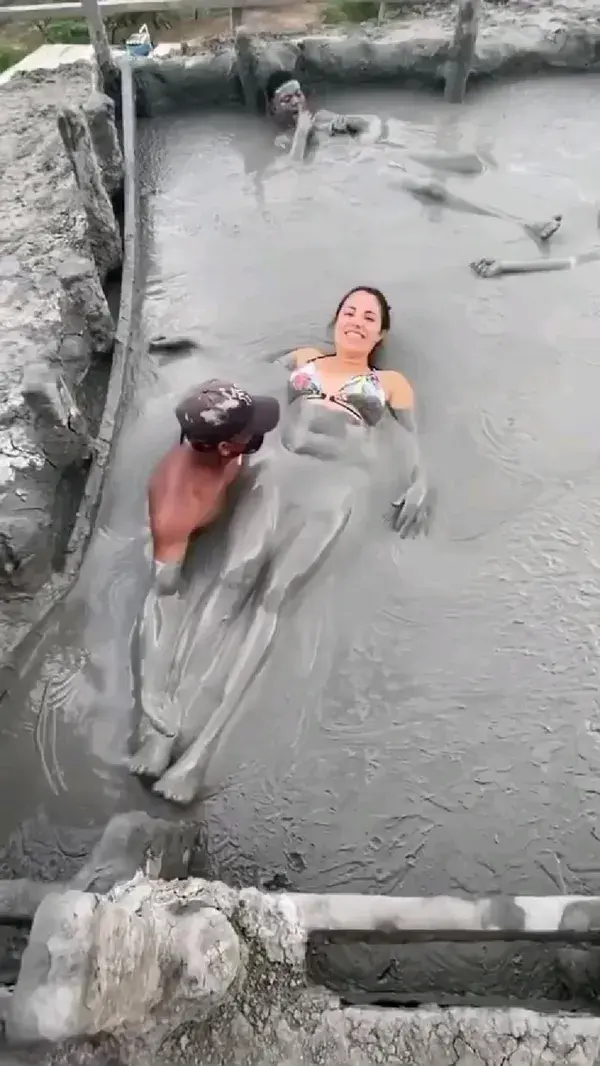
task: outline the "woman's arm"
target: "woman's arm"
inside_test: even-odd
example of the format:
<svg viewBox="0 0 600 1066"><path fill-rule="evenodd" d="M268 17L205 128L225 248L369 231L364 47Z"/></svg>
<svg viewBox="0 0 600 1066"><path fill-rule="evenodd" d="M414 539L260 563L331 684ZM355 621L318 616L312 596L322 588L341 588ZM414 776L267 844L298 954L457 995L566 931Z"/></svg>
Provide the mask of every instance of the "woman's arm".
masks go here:
<svg viewBox="0 0 600 1066"><path fill-rule="evenodd" d="M402 537L413 536L425 529L429 516L429 492L426 474L419 445L413 388L401 373L390 372L385 375L384 383L387 387L388 408L393 418L407 432L411 455L410 460L412 465L409 488L401 496L392 502L393 512L392 521L393 527Z"/></svg>

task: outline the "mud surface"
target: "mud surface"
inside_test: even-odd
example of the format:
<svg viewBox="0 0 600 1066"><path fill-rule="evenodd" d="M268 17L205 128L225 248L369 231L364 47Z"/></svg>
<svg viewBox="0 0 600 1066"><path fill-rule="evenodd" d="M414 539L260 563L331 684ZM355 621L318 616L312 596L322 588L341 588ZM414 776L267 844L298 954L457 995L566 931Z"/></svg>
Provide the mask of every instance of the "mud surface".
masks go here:
<svg viewBox="0 0 600 1066"><path fill-rule="evenodd" d="M325 325L344 289L361 281L382 286L393 306L394 328L385 365L401 367L415 384L421 407L425 451L441 500L437 525L427 542L401 543L374 521L357 571L345 575L346 587L356 590L351 648L332 666L328 643L338 623L335 597L328 597L329 611L289 624L272 665L210 774L218 793L204 806L206 873L231 881L297 889L425 893L599 892L596 673L599 583L597 550L600 357L597 352L598 278L595 266L564 274L481 281L466 266L479 256L531 257L533 247L516 224L427 208L391 186L395 176L387 161L406 159L402 149L359 149L340 138L324 146L302 171L291 169L273 146L268 127L235 112L147 123L140 132L150 251L146 307L146 333L194 333L205 349L191 361L144 362L128 424L121 435L95 537L74 595L57 613L4 699L1 826L9 868L48 876L66 865L81 829L103 824L114 810L141 806L143 793L122 766L132 702L127 642L144 590L144 495L147 473L177 431L169 418L174 396L195 380L217 373L277 388L285 383L274 356L296 345L325 341ZM458 194L534 221L562 211L564 228L553 244L557 255L595 244L598 149L594 126L599 90L595 79L537 80L476 91L463 110L442 121L438 97L384 92L325 98L326 106L389 116L390 137L408 147L487 148L499 165L476 178L453 178L448 185Z"/></svg>

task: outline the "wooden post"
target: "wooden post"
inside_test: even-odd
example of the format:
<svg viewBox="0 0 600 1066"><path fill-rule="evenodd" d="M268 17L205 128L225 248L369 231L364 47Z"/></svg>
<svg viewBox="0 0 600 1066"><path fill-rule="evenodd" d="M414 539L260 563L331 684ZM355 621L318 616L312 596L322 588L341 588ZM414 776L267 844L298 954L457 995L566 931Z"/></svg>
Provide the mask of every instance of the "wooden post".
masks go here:
<svg viewBox="0 0 600 1066"><path fill-rule="evenodd" d="M468 78L472 68L477 38L481 0L458 0L458 9L454 36L447 68L445 87L445 100L449 103L462 103L464 99Z"/></svg>
<svg viewBox="0 0 600 1066"><path fill-rule="evenodd" d="M256 65L251 38L245 30L237 29L235 33L235 40L234 44L236 59L236 67L242 90L246 107L250 110L256 111L259 98L259 87L256 72Z"/></svg>
<svg viewBox="0 0 600 1066"><path fill-rule="evenodd" d="M97 0L81 0L82 9L88 25L90 40L95 53L98 68L104 83L104 89L109 92L114 78L115 69L112 59L110 46Z"/></svg>

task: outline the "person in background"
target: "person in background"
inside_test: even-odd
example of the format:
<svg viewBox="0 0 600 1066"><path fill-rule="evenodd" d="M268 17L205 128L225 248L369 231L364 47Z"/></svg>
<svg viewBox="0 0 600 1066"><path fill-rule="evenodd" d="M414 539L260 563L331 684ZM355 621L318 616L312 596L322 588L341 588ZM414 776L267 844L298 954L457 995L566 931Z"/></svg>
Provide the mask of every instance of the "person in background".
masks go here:
<svg viewBox="0 0 600 1066"><path fill-rule="evenodd" d="M382 136L383 124L377 116L343 115L323 109L311 113L308 107L307 100L299 81L292 72L285 70L276 70L268 77L265 89L265 94L268 113L283 133L290 130L296 130L299 122L302 118L311 120L305 123L311 135L320 134L327 136L346 135L360 138L361 143L374 143Z"/></svg>
<svg viewBox="0 0 600 1066"><path fill-rule="evenodd" d="M297 77L290 70L276 70L269 76L265 88L268 113L281 132L278 141L281 147L289 148L289 156L296 161L304 159L309 145L320 137L350 136L363 145L371 145L378 142L390 148L405 149L404 161L388 160L389 165L404 172L390 183L427 205L443 206L459 212L494 218L517 224L538 246L546 244L560 228L563 216L557 214L540 222L533 222L487 205L482 205L449 190L437 179L411 172L416 164L438 174L453 175L477 175L492 163L490 157L484 158L479 152L452 152L435 149L407 152L406 146L390 140L386 123L376 116L348 114L344 115L321 109L313 113L309 109L305 93Z"/></svg>

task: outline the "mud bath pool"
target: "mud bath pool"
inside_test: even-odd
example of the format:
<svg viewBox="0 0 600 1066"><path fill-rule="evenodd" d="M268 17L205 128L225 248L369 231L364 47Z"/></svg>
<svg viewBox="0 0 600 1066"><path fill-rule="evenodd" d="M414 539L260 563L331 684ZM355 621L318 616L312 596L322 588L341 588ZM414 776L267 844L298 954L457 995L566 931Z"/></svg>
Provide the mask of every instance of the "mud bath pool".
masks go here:
<svg viewBox="0 0 600 1066"><path fill-rule="evenodd" d="M353 646L321 689L322 673L300 676L291 633L210 775L221 788L202 810L205 850L202 873L226 880L307 891L333 890L408 894L600 892L597 827L600 718L597 711L599 455L598 268L593 265L568 273L484 281L472 276L467 263L481 257L530 258L533 246L515 224L427 208L391 186L397 175L387 161L404 159L401 148L359 149L341 138L321 147L313 160L300 169L288 166L264 121L227 110L147 121L139 128L139 162L147 222L146 334L192 333L204 346L198 358L143 362L127 424L119 438L97 527L77 588L32 649L7 697L0 761L3 787L1 826L9 869L35 875L67 860L64 827L101 825L114 810L157 805L122 768L131 703L128 643L144 580L144 491L148 471L176 432L169 419L173 398L190 383L216 373L253 383L285 383L274 357L293 346L324 341L326 323L344 289L362 281L382 287L392 303L395 330L385 359L412 379L420 402L424 451L441 499L438 518L429 540L401 543L382 525L363 547L370 591L355 621ZM384 91L327 94L326 107L389 116L390 137L414 150L433 146L492 150L499 168L447 182L458 194L535 221L560 211L565 218L552 254L567 255L594 245L600 156L595 127L600 88L596 78L556 77L474 90L461 110L444 111L437 96ZM307 662L317 635L317 619L301 653Z"/></svg>

